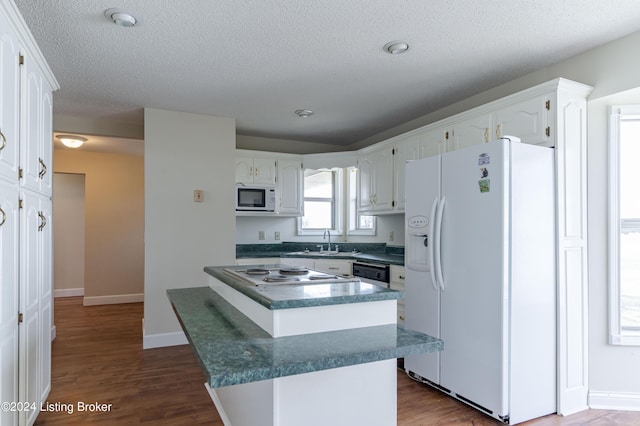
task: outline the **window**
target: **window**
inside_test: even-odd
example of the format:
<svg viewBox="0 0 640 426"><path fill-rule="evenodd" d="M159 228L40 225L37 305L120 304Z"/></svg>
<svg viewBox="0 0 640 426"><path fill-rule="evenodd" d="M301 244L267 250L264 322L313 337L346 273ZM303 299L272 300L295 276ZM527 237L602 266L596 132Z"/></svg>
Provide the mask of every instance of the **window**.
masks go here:
<svg viewBox="0 0 640 426"><path fill-rule="evenodd" d="M339 188L337 184L338 174L336 170L316 170L308 169L304 171L304 198L303 202L304 210L304 215L300 222L300 231L323 231L326 229L335 230L338 228L337 223L337 212Z"/></svg>
<svg viewBox="0 0 640 426"><path fill-rule="evenodd" d="M640 158L640 106L611 106L609 153L609 257L610 301L610 343L622 345L640 345L640 196L640 168L636 165Z"/></svg>
<svg viewBox="0 0 640 426"><path fill-rule="evenodd" d="M376 225L375 216L357 215L357 170L354 166L346 169L339 168L314 170L309 168L304 171L304 216L298 220L298 235L322 235L326 229L332 230L332 235L376 235Z"/></svg>

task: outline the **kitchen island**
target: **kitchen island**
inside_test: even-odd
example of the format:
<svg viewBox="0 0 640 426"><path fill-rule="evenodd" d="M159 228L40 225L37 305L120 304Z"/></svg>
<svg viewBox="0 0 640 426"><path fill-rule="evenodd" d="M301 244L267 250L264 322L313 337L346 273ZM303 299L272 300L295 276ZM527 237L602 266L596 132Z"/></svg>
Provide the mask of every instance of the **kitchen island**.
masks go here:
<svg viewBox="0 0 640 426"><path fill-rule="evenodd" d="M400 328L395 324L395 301L402 293L350 280L321 280L317 283L274 285L257 285L246 282L233 273L232 267L208 267L204 269L210 276L210 287L169 290L167 295L206 376L206 386L225 424L238 426L247 425L308 425L345 424L391 425L396 423L396 358L441 350L444 343L432 337ZM373 313L368 305L383 311L373 319L357 317ZM260 265L274 268L280 265ZM349 310L353 311L353 318L349 318ZM305 322L305 315L313 319Z"/></svg>

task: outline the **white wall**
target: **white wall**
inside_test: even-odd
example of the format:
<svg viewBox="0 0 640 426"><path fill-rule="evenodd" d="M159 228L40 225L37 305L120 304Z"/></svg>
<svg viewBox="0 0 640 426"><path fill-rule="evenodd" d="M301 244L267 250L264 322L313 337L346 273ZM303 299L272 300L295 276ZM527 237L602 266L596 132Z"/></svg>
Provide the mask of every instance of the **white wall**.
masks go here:
<svg viewBox="0 0 640 426"><path fill-rule="evenodd" d="M54 149L54 172L73 173L85 175L85 189L84 304L138 302L143 299L144 277L144 161L141 156L93 152L85 150ZM54 258L60 257L55 253Z"/></svg>
<svg viewBox="0 0 640 426"><path fill-rule="evenodd" d="M54 297L69 296L80 296L84 294L85 252L85 174L54 173L53 221L54 261Z"/></svg>
<svg viewBox="0 0 640 426"><path fill-rule="evenodd" d="M234 192L235 123L233 119L145 108L145 217L144 348L187 343L166 296L166 289L202 286L207 285L207 277L203 270L203 266L233 264L235 257L235 225ZM196 188L204 191L204 202L193 202L193 192Z"/></svg>

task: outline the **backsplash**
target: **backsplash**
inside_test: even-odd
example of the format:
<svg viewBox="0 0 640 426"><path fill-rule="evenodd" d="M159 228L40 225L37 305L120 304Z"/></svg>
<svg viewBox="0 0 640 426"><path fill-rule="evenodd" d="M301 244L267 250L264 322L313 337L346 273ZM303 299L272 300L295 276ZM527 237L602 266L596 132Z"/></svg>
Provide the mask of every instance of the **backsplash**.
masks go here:
<svg viewBox="0 0 640 426"><path fill-rule="evenodd" d="M246 255L258 253L265 254L272 253L277 257L281 253L285 253L303 251L307 249L311 251L317 251L318 242L284 242L272 244L270 243L264 244L236 244L236 257L246 257ZM384 243L338 243L340 252L350 252L354 250L368 254L383 254L400 256L404 256L404 247L400 246L391 246Z"/></svg>

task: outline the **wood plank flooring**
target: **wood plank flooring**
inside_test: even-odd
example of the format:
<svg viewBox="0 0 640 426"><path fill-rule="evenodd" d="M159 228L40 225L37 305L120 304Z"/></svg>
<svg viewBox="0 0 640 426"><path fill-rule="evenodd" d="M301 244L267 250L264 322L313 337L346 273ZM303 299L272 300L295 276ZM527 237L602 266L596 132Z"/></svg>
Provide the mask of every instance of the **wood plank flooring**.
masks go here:
<svg viewBox="0 0 640 426"><path fill-rule="evenodd" d="M205 379L196 359L188 345L146 350L142 350L142 327L143 307L142 303L83 307L81 297L55 299L55 320L57 335L52 348L52 388L47 401L56 411L44 411L39 414L35 425L62 425L67 426L100 424L109 425L223 425L203 385ZM425 385L415 382L399 371L398 376L398 426L434 425L500 425L497 421ZM640 413L615 411L590 410L566 417L552 415L525 423L526 426L573 425L640 425ZM110 410L105 412L78 412L78 402L112 404Z"/></svg>

